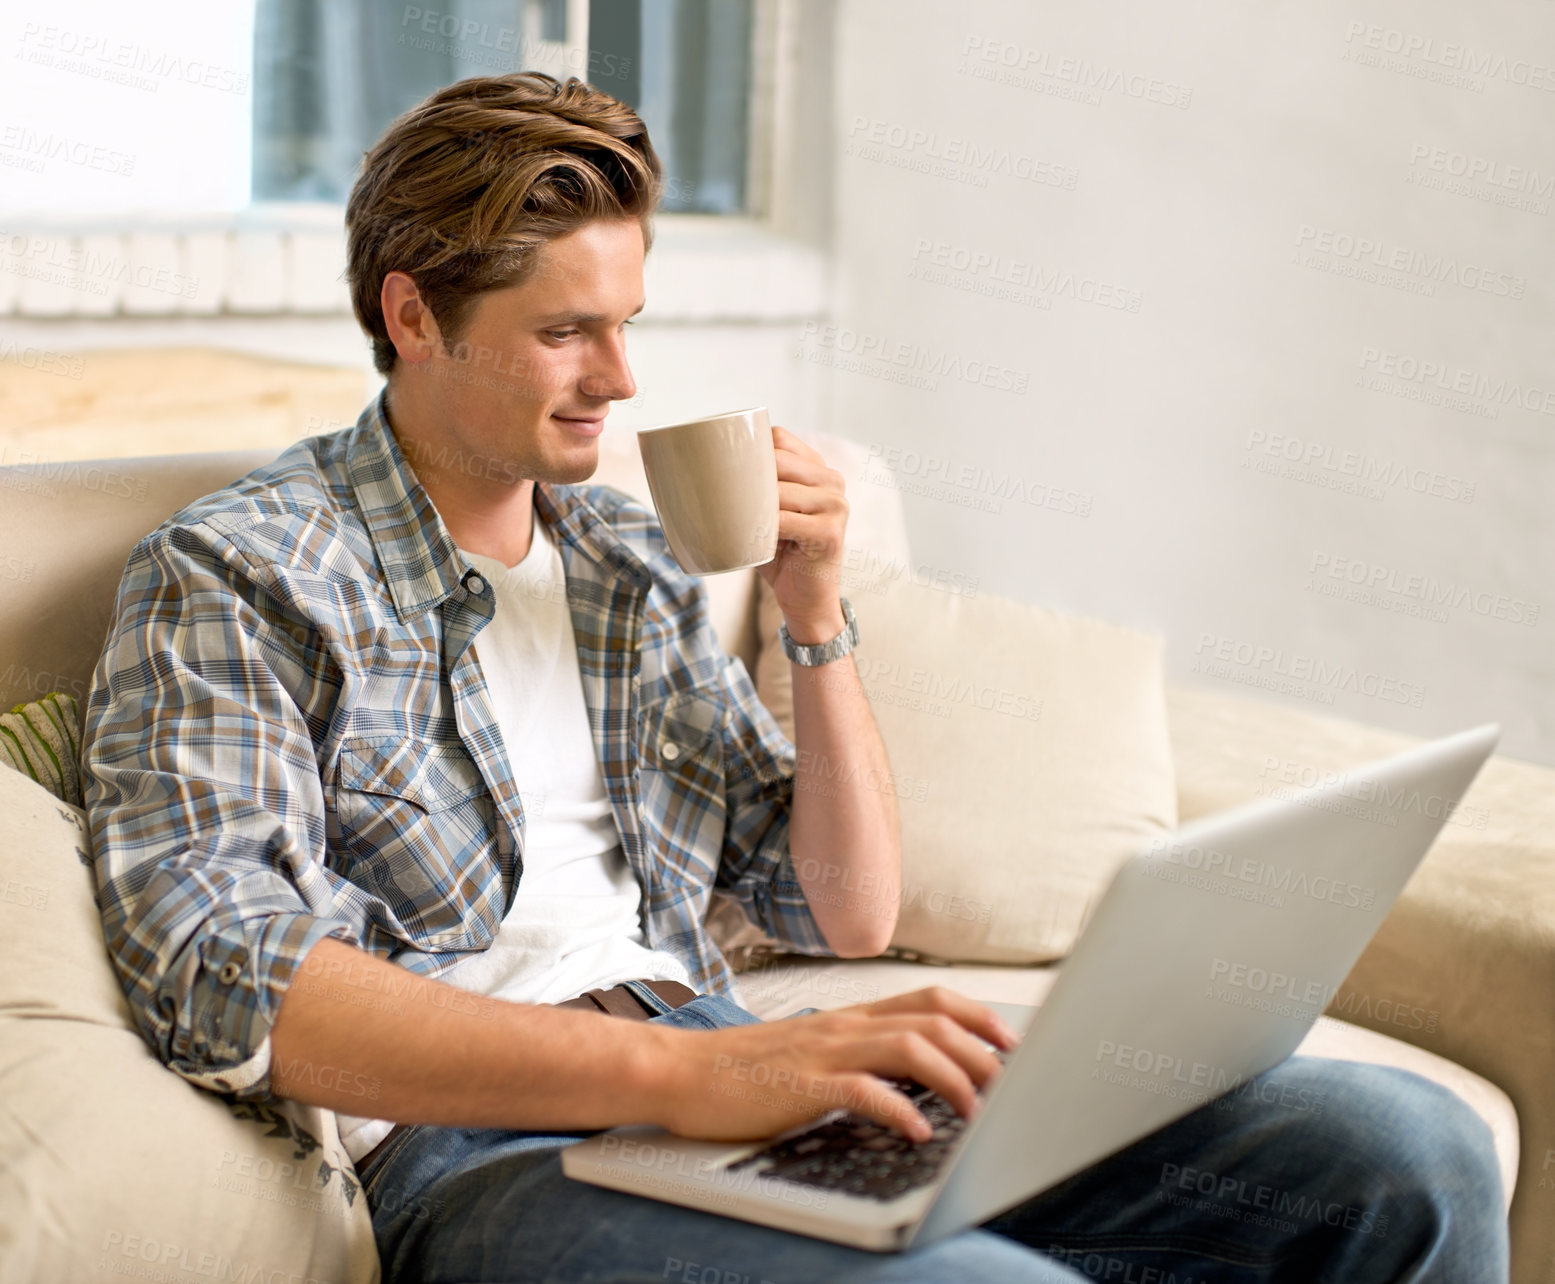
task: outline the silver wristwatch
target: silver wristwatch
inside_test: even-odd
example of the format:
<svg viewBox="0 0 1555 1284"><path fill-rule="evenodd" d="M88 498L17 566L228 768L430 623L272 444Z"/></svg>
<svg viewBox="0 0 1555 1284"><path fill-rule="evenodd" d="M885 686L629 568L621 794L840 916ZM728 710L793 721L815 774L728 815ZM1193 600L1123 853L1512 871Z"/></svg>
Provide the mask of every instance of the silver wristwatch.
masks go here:
<svg viewBox="0 0 1555 1284"><path fill-rule="evenodd" d="M785 623L780 624L779 633L781 645L786 655L792 662L805 667L820 666L848 655L859 643L859 634L855 616L846 596L840 599L846 624L842 632L825 643L805 645L795 643L789 633Z"/></svg>

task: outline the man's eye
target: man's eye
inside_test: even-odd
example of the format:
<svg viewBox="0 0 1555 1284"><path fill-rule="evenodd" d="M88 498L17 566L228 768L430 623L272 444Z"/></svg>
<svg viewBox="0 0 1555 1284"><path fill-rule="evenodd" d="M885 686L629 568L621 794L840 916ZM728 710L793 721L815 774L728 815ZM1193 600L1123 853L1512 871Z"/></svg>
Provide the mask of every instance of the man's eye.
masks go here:
<svg viewBox="0 0 1555 1284"><path fill-rule="evenodd" d="M546 332L552 337L559 339L564 339L578 332L574 329L569 330L551 330Z"/></svg>

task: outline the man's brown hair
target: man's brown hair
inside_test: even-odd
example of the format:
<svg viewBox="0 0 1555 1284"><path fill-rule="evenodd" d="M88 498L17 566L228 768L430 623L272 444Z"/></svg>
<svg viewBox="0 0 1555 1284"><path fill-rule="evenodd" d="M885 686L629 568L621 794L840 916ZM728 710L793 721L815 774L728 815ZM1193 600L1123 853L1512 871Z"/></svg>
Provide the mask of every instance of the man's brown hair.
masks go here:
<svg viewBox="0 0 1555 1284"><path fill-rule="evenodd" d="M372 340L375 368L389 374L396 357L380 305L382 282L390 271L408 272L431 311L446 346L457 343L480 293L523 282L533 274L543 244L597 219L638 219L647 248L652 238L650 218L663 189L662 167L640 118L629 106L571 76L564 83L545 73L527 72L462 80L444 88L393 122L367 155L346 207L348 278L355 315Z"/></svg>

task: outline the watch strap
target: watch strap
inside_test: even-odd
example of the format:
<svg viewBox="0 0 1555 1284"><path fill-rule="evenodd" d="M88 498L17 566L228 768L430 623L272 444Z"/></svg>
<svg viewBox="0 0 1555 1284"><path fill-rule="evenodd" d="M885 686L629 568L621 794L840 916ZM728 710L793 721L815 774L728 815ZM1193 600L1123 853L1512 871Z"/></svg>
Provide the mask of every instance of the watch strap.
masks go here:
<svg viewBox="0 0 1555 1284"><path fill-rule="evenodd" d="M846 625L840 633L826 642L817 644L797 644L788 632L785 622L780 625L779 632L780 642L787 657L793 662L803 667L814 667L829 663L850 653L858 645L859 635L856 619L850 604L845 596L840 599Z"/></svg>

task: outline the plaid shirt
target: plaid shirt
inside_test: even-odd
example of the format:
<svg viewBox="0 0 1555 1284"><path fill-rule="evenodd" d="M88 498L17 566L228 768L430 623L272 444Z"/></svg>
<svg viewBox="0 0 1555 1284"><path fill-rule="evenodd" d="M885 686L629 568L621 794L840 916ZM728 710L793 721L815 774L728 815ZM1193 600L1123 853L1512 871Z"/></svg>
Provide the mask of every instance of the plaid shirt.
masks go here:
<svg viewBox="0 0 1555 1284"><path fill-rule="evenodd" d="M319 939L332 935L427 977L490 945L521 879L525 816L472 641L493 615L494 590L466 563L388 429L380 397L351 429L298 442L276 460L176 513L131 552L91 691L82 737L85 792L105 939L136 1022L164 1063L194 1083L246 1099L269 1095L269 1029L304 956ZM535 484L535 505L561 550L591 734L625 857L641 885L644 943L680 957L698 989L735 995L733 974L702 926L713 887L729 892L753 921L800 953L829 954L787 854L795 750L758 699L743 663L720 650L701 583L677 567L653 512L612 487Z"/></svg>

